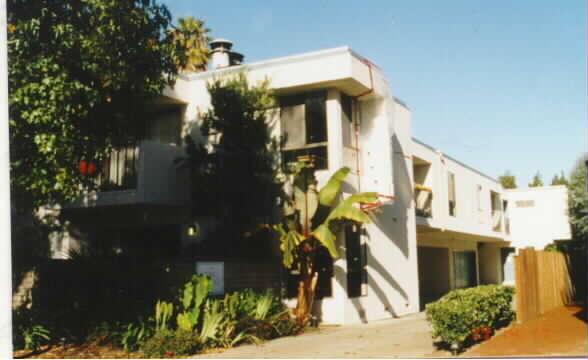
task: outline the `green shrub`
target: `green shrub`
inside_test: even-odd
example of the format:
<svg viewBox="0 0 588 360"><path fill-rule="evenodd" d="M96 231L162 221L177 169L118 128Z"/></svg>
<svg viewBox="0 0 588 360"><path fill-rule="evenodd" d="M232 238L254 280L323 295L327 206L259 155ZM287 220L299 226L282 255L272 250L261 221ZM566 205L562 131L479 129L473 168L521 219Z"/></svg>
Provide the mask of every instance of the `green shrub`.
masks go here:
<svg viewBox="0 0 588 360"><path fill-rule="evenodd" d="M148 340L143 343L140 349L147 357L166 358L177 356L184 356L196 354L202 347L200 342L194 332L186 331L179 329L175 331L163 330L158 332Z"/></svg>
<svg viewBox="0 0 588 360"><path fill-rule="evenodd" d="M51 329L45 324L37 322L40 317L34 311L23 309L24 310L13 311L13 337L14 347L17 349L23 349L35 351L39 350L41 346L49 344L51 341Z"/></svg>
<svg viewBox="0 0 588 360"><path fill-rule="evenodd" d="M120 338L118 344L122 346L125 351L129 352L133 352L138 350L144 343L148 339L153 335L154 331L154 327L140 319L139 321L134 323L130 323L123 326L120 332Z"/></svg>
<svg viewBox="0 0 588 360"><path fill-rule="evenodd" d="M514 318L514 313L511 306L514 288L505 286L493 285L484 285L473 288L453 290L438 301L427 305L426 310L427 318L432 324L434 338L439 338L442 343L449 344L456 342L463 348L469 346L475 342L489 337L496 330L509 324Z"/></svg>

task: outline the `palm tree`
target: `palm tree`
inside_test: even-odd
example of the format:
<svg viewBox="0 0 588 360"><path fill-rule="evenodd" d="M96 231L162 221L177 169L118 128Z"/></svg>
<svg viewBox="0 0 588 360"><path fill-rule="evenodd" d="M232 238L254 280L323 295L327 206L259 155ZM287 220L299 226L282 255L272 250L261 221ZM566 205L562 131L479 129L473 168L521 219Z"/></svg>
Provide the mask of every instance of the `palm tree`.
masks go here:
<svg viewBox="0 0 588 360"><path fill-rule="evenodd" d="M178 18L178 26L172 30L172 36L177 47L183 50L186 62L182 67L182 71L197 72L206 71L210 52L208 44L211 39L208 35L210 29L205 27L204 21L191 16L184 18Z"/></svg>

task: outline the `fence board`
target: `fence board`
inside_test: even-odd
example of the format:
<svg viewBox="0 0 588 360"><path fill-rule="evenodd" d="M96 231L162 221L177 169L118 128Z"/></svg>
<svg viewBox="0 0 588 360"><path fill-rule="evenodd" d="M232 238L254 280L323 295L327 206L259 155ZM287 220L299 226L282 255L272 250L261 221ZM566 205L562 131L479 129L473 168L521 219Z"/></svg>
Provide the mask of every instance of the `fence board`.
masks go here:
<svg viewBox="0 0 588 360"><path fill-rule="evenodd" d="M525 322L541 315L557 307L569 304L572 300L574 290L569 273L567 258L564 254L552 252L537 251L532 248L519 249L519 255L515 256L516 311L518 322Z"/></svg>

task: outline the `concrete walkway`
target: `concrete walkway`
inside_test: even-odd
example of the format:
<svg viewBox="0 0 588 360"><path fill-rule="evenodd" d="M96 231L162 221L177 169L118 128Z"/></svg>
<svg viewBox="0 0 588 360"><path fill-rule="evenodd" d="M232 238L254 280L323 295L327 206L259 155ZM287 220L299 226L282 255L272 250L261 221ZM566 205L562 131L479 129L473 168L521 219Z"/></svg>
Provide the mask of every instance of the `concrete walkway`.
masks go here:
<svg viewBox="0 0 588 360"><path fill-rule="evenodd" d="M395 319L383 320L362 324L334 327L323 327L297 336L285 337L270 341L260 345L244 345L229 349L221 353L205 354L194 357L197 358L385 358L430 357L435 351L433 344L429 323L426 321L424 312Z"/></svg>

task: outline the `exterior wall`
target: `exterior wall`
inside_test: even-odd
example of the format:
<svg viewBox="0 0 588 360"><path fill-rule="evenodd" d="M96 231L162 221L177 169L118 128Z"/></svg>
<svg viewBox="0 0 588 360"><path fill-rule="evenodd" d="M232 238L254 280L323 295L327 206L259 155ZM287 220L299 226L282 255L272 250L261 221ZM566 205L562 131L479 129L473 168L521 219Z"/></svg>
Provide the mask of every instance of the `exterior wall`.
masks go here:
<svg viewBox="0 0 588 360"><path fill-rule="evenodd" d="M561 185L557 186L547 186L522 189L506 190L506 198L509 204L508 209L511 219L511 233L513 245L518 248L533 247L538 250L542 250L548 244L556 240L571 240L571 234L568 213L568 195L566 186Z"/></svg>
<svg viewBox="0 0 588 360"><path fill-rule="evenodd" d="M503 282L502 255L501 247L491 243L481 243L478 249L478 255L480 262L479 266L480 280L480 284L500 284Z"/></svg>
<svg viewBox="0 0 588 360"><path fill-rule="evenodd" d="M418 311L418 281L416 257L416 238L414 213L411 209L412 191L412 170L410 122L409 110L394 101L384 75L376 66L365 61L347 48L338 49L273 60L266 62L187 76L178 80L174 89L169 89L166 95L187 103L184 131L203 141L197 130L201 115L210 105L210 100L206 88L207 81L246 69L250 84L267 78L278 95L300 93L313 89L328 89L326 102L328 143L328 170L317 171L319 186L323 185L334 171L346 165L353 169L344 186L345 196L358 191L374 191L386 195L396 195L396 201L383 207L381 213L374 215L374 223L366 227L368 250L368 284L367 295L351 299L347 295L347 269L344 235L338 238L338 247L341 257L334 261L334 276L332 280L332 296L317 302L323 321L329 323L350 323L390 317ZM355 101L353 114L358 128L359 143L352 147L343 146L341 122L341 91L352 97L363 93L367 94ZM279 121L275 121L274 135L280 134Z"/></svg>
<svg viewBox="0 0 588 360"><path fill-rule="evenodd" d="M504 199L504 192L499 182L439 152L413 138L413 147L414 157L429 162L432 179L427 176L427 186L431 187L433 191L432 218L418 217L417 223L429 227L492 238L498 241L509 238L506 232L504 215L502 209L502 201L499 201L498 212L498 217L493 218L491 211L491 191L499 195L500 199ZM448 193L448 172L454 173L455 177L456 205L456 216L449 216ZM499 223L499 232L492 229ZM478 186L481 186L481 197L478 192Z"/></svg>

